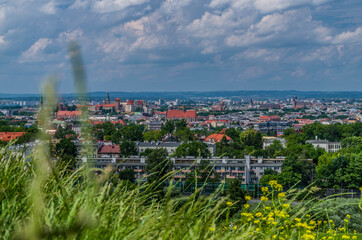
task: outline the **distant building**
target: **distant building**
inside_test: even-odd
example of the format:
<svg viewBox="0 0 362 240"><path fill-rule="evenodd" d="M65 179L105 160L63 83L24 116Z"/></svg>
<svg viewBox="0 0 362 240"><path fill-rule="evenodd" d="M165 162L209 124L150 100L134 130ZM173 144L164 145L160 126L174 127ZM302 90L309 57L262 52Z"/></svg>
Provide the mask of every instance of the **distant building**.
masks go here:
<svg viewBox="0 0 362 240"><path fill-rule="evenodd" d="M263 103L265 104L260 104L260 109L280 109L281 107L281 105L276 103Z"/></svg>
<svg viewBox="0 0 362 240"><path fill-rule="evenodd" d="M298 101L298 100L297 96L293 98L292 105L293 108L308 108L312 107L313 104L309 102L302 101Z"/></svg>
<svg viewBox="0 0 362 240"><path fill-rule="evenodd" d="M27 132L0 132L0 141L3 141L8 142L12 140L14 140L20 137L26 133Z"/></svg>
<svg viewBox="0 0 362 240"><path fill-rule="evenodd" d="M57 117L58 121L60 119L64 119L79 120L81 118L82 112L80 111L58 111L57 113Z"/></svg>
<svg viewBox="0 0 362 240"><path fill-rule="evenodd" d="M157 149L162 148L166 149L169 155L171 155L175 152L176 148L182 144L183 143L175 142L136 142L136 145L138 149L139 153L141 153L145 151L147 149ZM209 150L212 156L215 156L216 152L216 148L215 145L209 144L207 144Z"/></svg>
<svg viewBox="0 0 362 240"><path fill-rule="evenodd" d="M156 121L151 121L145 124L148 126L148 130L161 130L162 126L163 126L162 122Z"/></svg>
<svg viewBox="0 0 362 240"><path fill-rule="evenodd" d="M276 133L278 132L282 132L291 126L291 123L290 123L286 121L264 121L266 122L261 122L257 124L257 126L258 130L262 132L267 134L270 132Z"/></svg>
<svg viewBox="0 0 362 240"><path fill-rule="evenodd" d="M173 170L177 170L174 178L184 181L188 173L197 169L201 161L207 161L220 176L222 180L233 179L240 179L243 184L250 184L259 183L260 179L263 175L266 169L271 169L277 172L281 172L282 165L285 159L284 157L270 158L257 157L257 158L247 155L243 158L238 159L220 158L216 157L212 158L197 158L193 157L175 158L170 159L173 163ZM135 178L147 178L146 163L146 157L132 157L128 158L102 158L88 159L88 161L93 163L96 168L104 169L109 166L113 166L119 171L128 168L134 169Z"/></svg>
<svg viewBox="0 0 362 240"><path fill-rule="evenodd" d="M341 142L330 142L326 140L320 140L316 138L315 140L307 140L306 143L308 143L312 144L314 148L315 148L319 147L324 149L326 152L333 153L338 152L341 148Z"/></svg>
<svg viewBox="0 0 362 240"><path fill-rule="evenodd" d="M209 135L211 136L206 137L205 142L214 143L220 142L224 137L226 138L227 142L231 142L233 140L230 137L225 134L216 133L214 134Z"/></svg>
<svg viewBox="0 0 362 240"><path fill-rule="evenodd" d="M195 110L189 110L185 111L181 110L168 110L166 113L166 119L171 120L180 119L178 120L184 119L188 122L195 121L197 120L197 114Z"/></svg>
<svg viewBox="0 0 362 240"><path fill-rule="evenodd" d="M276 140L280 141L283 147L286 147L286 140L283 138L268 136L263 136L262 141L263 139L263 149L264 149L268 147L272 144L273 144L275 140Z"/></svg>
<svg viewBox="0 0 362 240"><path fill-rule="evenodd" d="M262 121L281 121L281 117L277 115L273 115L271 116L261 116L258 118Z"/></svg>

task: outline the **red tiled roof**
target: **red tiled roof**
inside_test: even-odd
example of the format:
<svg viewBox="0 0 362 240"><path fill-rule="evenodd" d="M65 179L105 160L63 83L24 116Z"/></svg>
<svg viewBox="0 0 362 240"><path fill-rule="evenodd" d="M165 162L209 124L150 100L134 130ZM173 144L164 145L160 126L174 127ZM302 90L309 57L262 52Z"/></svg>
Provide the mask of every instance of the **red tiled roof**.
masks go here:
<svg viewBox="0 0 362 240"><path fill-rule="evenodd" d="M119 145L105 145L101 147L99 151L99 154L118 154L120 153L120 149Z"/></svg>
<svg viewBox="0 0 362 240"><path fill-rule="evenodd" d="M71 117L74 116L81 116L82 112L80 111L58 111L57 114L57 118Z"/></svg>
<svg viewBox="0 0 362 240"><path fill-rule="evenodd" d="M185 112L182 110L168 110L166 113L166 118L197 118L197 115L195 110L188 110Z"/></svg>
<svg viewBox="0 0 362 240"><path fill-rule="evenodd" d="M218 134L216 133L211 135L207 137L206 137L205 141L208 142L220 142L225 135L227 141L231 141L232 139L228 136L224 134Z"/></svg>
<svg viewBox="0 0 362 240"><path fill-rule="evenodd" d="M5 141L7 142L15 139L21 136L27 132L0 132L0 141Z"/></svg>
<svg viewBox="0 0 362 240"><path fill-rule="evenodd" d="M115 100L116 101L120 101L120 98L117 97Z"/></svg>
<svg viewBox="0 0 362 240"><path fill-rule="evenodd" d="M129 100L128 102L127 100L127 105L133 105L134 104L134 100Z"/></svg>

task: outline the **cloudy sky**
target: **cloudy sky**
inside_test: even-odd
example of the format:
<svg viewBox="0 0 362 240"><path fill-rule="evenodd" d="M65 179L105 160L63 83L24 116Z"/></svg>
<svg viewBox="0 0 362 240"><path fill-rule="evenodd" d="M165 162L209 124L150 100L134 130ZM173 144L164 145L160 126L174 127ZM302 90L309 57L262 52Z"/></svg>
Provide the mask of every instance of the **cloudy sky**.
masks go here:
<svg viewBox="0 0 362 240"><path fill-rule="evenodd" d="M61 92L74 92L69 62L67 56L67 42L76 38L82 48L90 91L148 91L273 90L362 90L362 0L171 0L0 0L0 93L37 93L42 81L50 74L57 74L60 81L59 86Z"/></svg>

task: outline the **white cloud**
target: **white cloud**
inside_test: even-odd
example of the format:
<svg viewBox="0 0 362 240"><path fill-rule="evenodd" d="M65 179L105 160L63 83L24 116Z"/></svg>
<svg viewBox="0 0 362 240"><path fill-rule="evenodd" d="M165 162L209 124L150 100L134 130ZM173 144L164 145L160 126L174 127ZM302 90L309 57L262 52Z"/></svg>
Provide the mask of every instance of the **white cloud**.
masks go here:
<svg viewBox="0 0 362 240"><path fill-rule="evenodd" d="M51 15L56 13L56 5L55 1L51 1L43 5L40 9L40 11L45 12L43 13L49 14Z"/></svg>
<svg viewBox="0 0 362 240"><path fill-rule="evenodd" d="M101 1L96 1L93 6L93 10L100 13L104 13L118 11L126 9L127 7L144 4L145 3L149 1L150 0L99 0Z"/></svg>
<svg viewBox="0 0 362 240"><path fill-rule="evenodd" d="M246 59L258 59L266 61L276 61L280 60L283 55L284 55L284 51L282 50L276 49L270 50L272 49L258 48L250 48L252 49L248 49L238 54L234 55L231 59L232 60L240 60L241 58Z"/></svg>
<svg viewBox="0 0 362 240"><path fill-rule="evenodd" d="M30 48L22 53L20 57L19 62L23 63L26 62L39 62L44 60L44 56L43 52L47 46L51 44L52 42L53 41L47 38L41 38L35 42Z"/></svg>
<svg viewBox="0 0 362 240"><path fill-rule="evenodd" d="M5 44L6 43L5 38L4 36L0 36L0 46Z"/></svg>
<svg viewBox="0 0 362 240"><path fill-rule="evenodd" d="M331 41L335 44L353 43L362 41L362 27L358 27L355 31L349 31L343 32L335 36L333 40Z"/></svg>
<svg viewBox="0 0 362 240"><path fill-rule="evenodd" d="M257 23L250 26L247 31L240 34L232 34L226 38L225 43L229 46L250 46L259 44L279 46L283 46L301 44L305 44L306 42L323 43L330 39L330 29L321 26L321 22L313 21L310 11L307 9L301 9L297 10L291 10L280 13L275 13L265 16Z"/></svg>
<svg viewBox="0 0 362 240"><path fill-rule="evenodd" d="M193 0L165 0L162 4L160 10L160 11L165 13L168 14L173 14L183 8L190 4Z"/></svg>
<svg viewBox="0 0 362 240"><path fill-rule="evenodd" d="M276 11L284 10L293 7L305 5L319 5L327 2L331 0L212 0L209 6L213 8L221 7L226 5L230 5L233 9L242 10L249 8L253 8L264 14Z"/></svg>
<svg viewBox="0 0 362 240"><path fill-rule="evenodd" d="M61 32L58 37L58 39L57 39L59 43L68 43L69 41L76 40L80 40L83 36L83 30L79 28L73 31L69 31Z"/></svg>
<svg viewBox="0 0 362 240"><path fill-rule="evenodd" d="M327 2L330 0L255 0L254 5L255 3L255 8L259 10L262 13L267 13L279 10L289 9L287 8L303 5L319 5Z"/></svg>

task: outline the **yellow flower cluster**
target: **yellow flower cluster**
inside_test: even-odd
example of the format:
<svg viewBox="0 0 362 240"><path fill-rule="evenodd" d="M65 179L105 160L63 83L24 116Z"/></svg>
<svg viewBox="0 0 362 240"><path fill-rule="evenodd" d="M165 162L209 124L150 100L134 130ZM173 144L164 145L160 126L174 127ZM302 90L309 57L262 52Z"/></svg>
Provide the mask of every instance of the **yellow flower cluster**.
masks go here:
<svg viewBox="0 0 362 240"><path fill-rule="evenodd" d="M271 180L270 182L269 180L269 185L274 189L278 191L281 191L282 189L283 188L281 184L277 184L279 183L275 180Z"/></svg>
<svg viewBox="0 0 362 240"><path fill-rule="evenodd" d="M257 209L250 210L250 206L248 203L244 204L244 208L241 214L241 218L229 224L222 229L227 230L227 229L234 230L241 229L247 231L249 236L256 239L261 238L267 234L273 239L286 240L297 234L298 239L308 240L323 239L358 239L355 231L353 236L348 229L348 223L351 217L348 213L344 219L345 225L337 229L333 220L314 220L312 215L308 214L294 215L295 213L291 207L290 202L286 202L287 192L281 192L283 187L274 180L269 182L272 189L269 193L268 187L262 187L263 196L261 196L261 200L263 203ZM246 201L250 201L252 197L248 196L244 196ZM214 227L209 227L210 231L215 231ZM228 206L232 205L232 202L227 202ZM277 192L278 199L275 198Z"/></svg>

